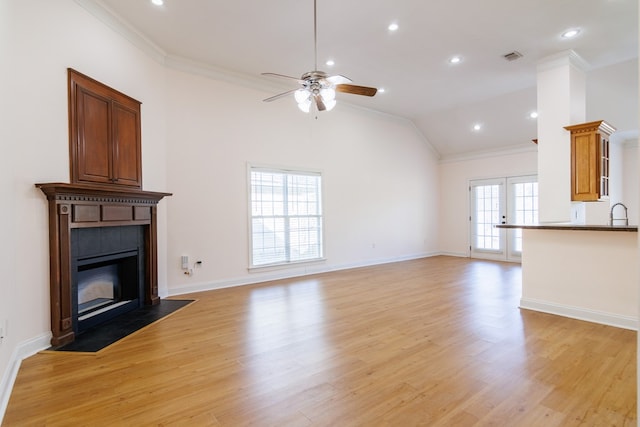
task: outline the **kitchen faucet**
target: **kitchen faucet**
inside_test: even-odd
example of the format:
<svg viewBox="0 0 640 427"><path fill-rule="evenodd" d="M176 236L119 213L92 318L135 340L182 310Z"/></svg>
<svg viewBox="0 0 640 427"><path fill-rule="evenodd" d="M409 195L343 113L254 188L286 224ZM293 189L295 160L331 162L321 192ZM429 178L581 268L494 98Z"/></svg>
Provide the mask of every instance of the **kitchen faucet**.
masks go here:
<svg viewBox="0 0 640 427"><path fill-rule="evenodd" d="M610 225L613 226L614 224L614 220L625 220L625 225L628 226L628 212L627 208L623 203L619 202L612 205L610 212ZM621 205L624 209L625 218L614 218L613 214L614 210L614 208L619 205Z"/></svg>

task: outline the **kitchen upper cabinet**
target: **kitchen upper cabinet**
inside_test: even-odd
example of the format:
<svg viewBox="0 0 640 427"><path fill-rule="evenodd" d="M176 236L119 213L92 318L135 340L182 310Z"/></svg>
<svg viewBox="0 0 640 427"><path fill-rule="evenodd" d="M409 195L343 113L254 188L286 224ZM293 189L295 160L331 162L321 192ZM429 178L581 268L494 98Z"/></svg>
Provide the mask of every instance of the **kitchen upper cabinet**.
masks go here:
<svg viewBox="0 0 640 427"><path fill-rule="evenodd" d="M603 120L568 126L564 127L571 132L571 201L595 201L608 198L609 194L609 137L616 129Z"/></svg>
<svg viewBox="0 0 640 427"><path fill-rule="evenodd" d="M70 68L68 74L69 93L70 153L71 183L95 183L138 188L142 188L141 151L141 106L140 102Z"/></svg>

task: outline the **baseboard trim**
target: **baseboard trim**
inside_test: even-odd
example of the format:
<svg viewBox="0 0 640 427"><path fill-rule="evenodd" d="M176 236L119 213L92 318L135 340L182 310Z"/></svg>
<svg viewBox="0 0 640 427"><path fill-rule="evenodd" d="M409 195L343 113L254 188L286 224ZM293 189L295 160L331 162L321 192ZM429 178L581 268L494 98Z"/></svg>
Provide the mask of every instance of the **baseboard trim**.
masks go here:
<svg viewBox="0 0 640 427"><path fill-rule="evenodd" d="M176 296L225 288L255 284L269 281L286 279L324 273L391 263L432 257L443 254L439 252L435 253L424 253L392 258L371 260L354 263L328 266L324 264L319 264L297 265L290 268L279 269L266 272L252 274L251 276L221 280L212 282L206 282L185 286L170 288L167 292L167 296Z"/></svg>
<svg viewBox="0 0 640 427"><path fill-rule="evenodd" d="M40 351L50 347L51 332L33 338L18 345L13 351L6 370L1 379L0 386L0 423L1 425L8 405L13 386L15 382L22 360L35 354Z"/></svg>
<svg viewBox="0 0 640 427"><path fill-rule="evenodd" d="M445 252L447 251L438 253L438 255L445 256L457 257L466 258L470 258L470 257L469 253L459 252Z"/></svg>
<svg viewBox="0 0 640 427"><path fill-rule="evenodd" d="M561 316L626 329L637 331L639 319L631 317L602 312L583 308L558 304L539 300L522 298L520 301L520 308L532 310Z"/></svg>

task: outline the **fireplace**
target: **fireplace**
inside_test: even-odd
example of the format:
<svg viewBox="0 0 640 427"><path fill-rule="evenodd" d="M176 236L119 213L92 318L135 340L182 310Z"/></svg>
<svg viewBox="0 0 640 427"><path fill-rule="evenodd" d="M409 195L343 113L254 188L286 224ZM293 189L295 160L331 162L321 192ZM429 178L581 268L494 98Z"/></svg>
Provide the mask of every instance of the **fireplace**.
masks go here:
<svg viewBox="0 0 640 427"><path fill-rule="evenodd" d="M145 305L159 304L157 276L157 204L162 198L172 194L144 191L139 189L113 188L91 184L46 183L36 185L47 196L49 211L50 292L52 346L61 346L73 341L76 335L95 325Z"/></svg>

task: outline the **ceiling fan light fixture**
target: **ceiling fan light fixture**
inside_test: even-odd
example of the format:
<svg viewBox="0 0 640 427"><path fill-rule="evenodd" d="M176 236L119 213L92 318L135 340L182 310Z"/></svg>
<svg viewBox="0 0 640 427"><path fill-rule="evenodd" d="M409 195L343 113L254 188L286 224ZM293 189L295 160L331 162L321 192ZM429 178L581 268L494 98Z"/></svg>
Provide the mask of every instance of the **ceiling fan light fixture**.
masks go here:
<svg viewBox="0 0 640 427"><path fill-rule="evenodd" d="M311 92L306 89L299 89L294 92L294 97L300 110L306 113L310 112L310 107L312 102L311 99Z"/></svg>
<svg viewBox="0 0 640 427"><path fill-rule="evenodd" d="M309 113L311 105L311 99L308 99L304 101L297 104L298 108L302 111L306 113Z"/></svg>
<svg viewBox="0 0 640 427"><path fill-rule="evenodd" d="M329 101L335 100L336 94L335 90L331 87L327 87L320 90L320 95L325 102L325 103Z"/></svg>
<svg viewBox="0 0 640 427"><path fill-rule="evenodd" d="M299 104L309 100L310 96L311 95L309 91L305 89L299 89L294 92L294 97L297 103Z"/></svg>

